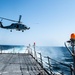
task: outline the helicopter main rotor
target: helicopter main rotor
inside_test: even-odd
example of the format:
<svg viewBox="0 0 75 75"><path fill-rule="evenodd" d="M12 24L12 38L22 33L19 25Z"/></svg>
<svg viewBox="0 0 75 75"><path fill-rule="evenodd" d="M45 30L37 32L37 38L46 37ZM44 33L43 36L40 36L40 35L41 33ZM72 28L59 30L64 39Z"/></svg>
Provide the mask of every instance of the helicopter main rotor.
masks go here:
<svg viewBox="0 0 75 75"><path fill-rule="evenodd" d="M2 22L3 19L6 20L14 22L22 23L21 20L21 16L22 18L21 14L19 17L19 21L9 19L1 17L0 17Z"/></svg>

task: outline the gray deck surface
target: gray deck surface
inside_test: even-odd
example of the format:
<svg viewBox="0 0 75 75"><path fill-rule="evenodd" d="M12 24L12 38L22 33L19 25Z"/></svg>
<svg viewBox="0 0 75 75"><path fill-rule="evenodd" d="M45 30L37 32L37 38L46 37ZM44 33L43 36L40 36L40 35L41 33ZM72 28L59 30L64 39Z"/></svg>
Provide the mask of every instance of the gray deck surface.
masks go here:
<svg viewBox="0 0 75 75"><path fill-rule="evenodd" d="M43 72L43 75L48 75L44 72L46 71L43 71L39 64L33 59L31 55L25 54L17 54L19 53L15 54L11 53L7 53L5 54L0 54L0 75L38 75L38 73Z"/></svg>

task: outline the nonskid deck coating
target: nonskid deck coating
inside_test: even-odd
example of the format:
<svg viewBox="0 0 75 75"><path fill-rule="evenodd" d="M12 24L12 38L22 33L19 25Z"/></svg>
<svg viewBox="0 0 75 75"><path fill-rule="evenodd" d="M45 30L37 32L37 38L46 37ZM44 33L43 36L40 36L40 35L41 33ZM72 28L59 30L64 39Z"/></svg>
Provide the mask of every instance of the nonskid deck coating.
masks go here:
<svg viewBox="0 0 75 75"><path fill-rule="evenodd" d="M43 74L44 75L48 75L41 67L35 60L32 56L28 54L25 54L21 53L23 54L19 53L14 53L16 54L10 53L6 53L4 54L0 54L0 75L38 75L41 71Z"/></svg>

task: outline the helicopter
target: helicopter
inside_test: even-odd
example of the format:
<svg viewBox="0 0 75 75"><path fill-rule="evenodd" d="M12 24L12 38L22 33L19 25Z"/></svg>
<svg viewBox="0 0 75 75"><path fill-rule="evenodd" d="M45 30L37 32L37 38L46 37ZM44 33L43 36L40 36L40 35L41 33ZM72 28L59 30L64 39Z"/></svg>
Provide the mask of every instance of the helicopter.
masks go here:
<svg viewBox="0 0 75 75"><path fill-rule="evenodd" d="M6 29L10 29L10 31L11 33L13 29L17 29L15 30L24 32L24 30L29 30L31 28L29 27L28 27L24 24L22 24L21 19L22 16L20 14L19 19L18 21L17 21L5 18L1 17L0 16L1 19L0 24L0 28ZM12 23L11 25L7 26L3 26L2 22L3 18L5 20L11 21L16 23Z"/></svg>

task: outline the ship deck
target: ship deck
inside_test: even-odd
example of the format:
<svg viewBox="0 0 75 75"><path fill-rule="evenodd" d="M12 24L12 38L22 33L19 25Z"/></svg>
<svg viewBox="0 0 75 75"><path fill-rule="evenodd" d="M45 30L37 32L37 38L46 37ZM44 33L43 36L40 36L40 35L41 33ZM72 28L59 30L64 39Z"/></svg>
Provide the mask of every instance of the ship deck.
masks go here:
<svg viewBox="0 0 75 75"><path fill-rule="evenodd" d="M4 53L0 54L0 75L40 75L39 73L41 73L41 75L46 75L48 75L39 64L31 55L22 53Z"/></svg>

